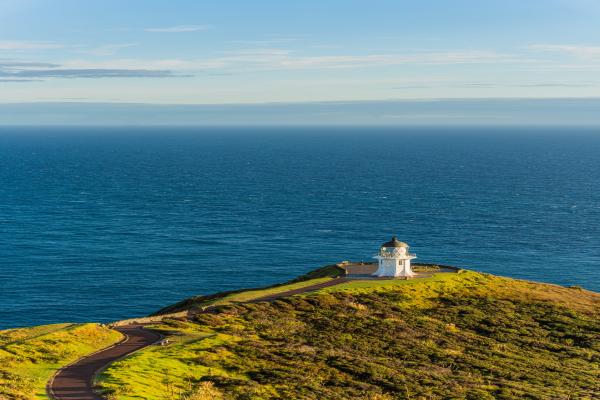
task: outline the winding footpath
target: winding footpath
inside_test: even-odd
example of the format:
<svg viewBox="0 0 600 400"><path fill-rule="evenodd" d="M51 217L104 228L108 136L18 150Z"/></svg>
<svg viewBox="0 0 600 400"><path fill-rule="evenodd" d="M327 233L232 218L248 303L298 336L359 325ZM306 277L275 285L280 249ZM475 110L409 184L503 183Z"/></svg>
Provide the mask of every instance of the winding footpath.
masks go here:
<svg viewBox="0 0 600 400"><path fill-rule="evenodd" d="M59 370L48 384L47 391L50 397L55 400L104 400L94 391L93 384L96 375L112 363L136 351L158 342L163 337L156 332L146 329L140 324L133 324L113 328L125 335L125 339L114 345L85 357ZM269 302L281 298L309 292L340 284L348 281L348 279L341 277L324 282L296 289L265 296L249 301L250 303Z"/></svg>
<svg viewBox="0 0 600 400"><path fill-rule="evenodd" d="M153 331L144 329L142 325L128 325L115 328L118 331L122 333L125 337L122 341L110 347L85 357L70 365L59 370L48 384L48 393L51 398L58 400L102 400L103 398L97 395L93 389L93 381L97 373L101 371L111 363L120 359L134 352L150 345L161 339L161 335Z"/></svg>
<svg viewBox="0 0 600 400"><path fill-rule="evenodd" d="M313 291L322 289L328 287L338 285L345 282L349 282L349 278L339 277L325 282L319 283L304 287L283 292L276 293L251 300L247 303L271 302L280 298L289 297L294 295L301 294Z"/></svg>

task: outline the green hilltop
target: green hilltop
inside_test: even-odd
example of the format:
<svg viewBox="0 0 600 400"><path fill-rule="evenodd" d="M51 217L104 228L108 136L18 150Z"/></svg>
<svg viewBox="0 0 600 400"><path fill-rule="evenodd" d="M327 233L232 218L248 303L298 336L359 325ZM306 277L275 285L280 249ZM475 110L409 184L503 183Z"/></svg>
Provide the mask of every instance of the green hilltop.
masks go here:
<svg viewBox="0 0 600 400"><path fill-rule="evenodd" d="M265 294L260 291L232 294L222 297L205 299L205 304L218 305L203 313L199 312L185 320L166 319L153 327L169 336L171 344L148 348L108 368L101 377L100 387L117 399L347 399L594 399L600 394L600 295L585 290L516 280L468 271L441 273L426 279L353 281L305 294L269 302L242 303ZM190 309L202 309L202 297L185 302ZM281 285L268 291L290 289ZM320 276L315 279L333 279Z"/></svg>
<svg viewBox="0 0 600 400"><path fill-rule="evenodd" d="M99 376L96 387L110 399L187 399L191 400L282 399L369 399L594 399L600 396L600 295L583 289L517 280L464 270L454 273L436 273L426 278L407 280L353 280L309 292L265 302L259 299L335 279L344 270L337 266L327 266L289 283L266 288L195 297L165 308L151 318L157 321L150 327L161 331L169 340L169 345L148 347L123 360L114 363ZM101 325L38 327L40 335L24 330L0 331L0 398L38 398L43 379L62 363L71 362L76 355L91 351L120 338ZM45 361L43 353L31 350L57 339L39 340L51 334L61 334L62 345L71 350ZM45 365L37 381L27 375L30 365ZM2 363L7 353L19 367L15 372ZM94 333L87 335L63 334L63 330L84 329ZM11 346L17 344L30 350L18 354ZM9 392L2 386L9 380L13 383Z"/></svg>

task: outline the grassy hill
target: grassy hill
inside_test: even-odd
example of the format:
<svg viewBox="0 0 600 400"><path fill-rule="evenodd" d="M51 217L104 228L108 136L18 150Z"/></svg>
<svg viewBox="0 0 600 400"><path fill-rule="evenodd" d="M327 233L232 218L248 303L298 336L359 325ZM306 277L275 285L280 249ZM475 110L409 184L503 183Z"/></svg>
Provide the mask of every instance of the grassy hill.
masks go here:
<svg viewBox="0 0 600 400"><path fill-rule="evenodd" d="M55 324L26 328L12 329L0 331L0 400L9 399L42 399L47 398L45 390L46 384L55 371L85 355L89 354L117 342L122 339L122 335L118 332L96 324Z"/></svg>
<svg viewBox="0 0 600 400"><path fill-rule="evenodd" d="M468 271L437 275L427 279L349 282L313 293L287 298L270 303L242 303L202 298L191 299L165 310L199 309L208 302L219 307L186 320L166 320L154 327L169 335L171 345L150 347L114 364L102 374L99 385L113 399L363 399L376 400L399 399L592 399L600 397L600 295L585 290L516 280Z"/></svg>

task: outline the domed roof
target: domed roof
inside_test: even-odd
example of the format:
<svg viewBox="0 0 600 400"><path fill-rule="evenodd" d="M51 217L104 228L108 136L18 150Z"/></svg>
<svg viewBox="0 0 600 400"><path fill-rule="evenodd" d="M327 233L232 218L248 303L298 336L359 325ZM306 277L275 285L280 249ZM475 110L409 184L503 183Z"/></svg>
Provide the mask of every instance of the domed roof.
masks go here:
<svg viewBox="0 0 600 400"><path fill-rule="evenodd" d="M392 248L399 248L403 247L407 248L409 247L408 244L405 243L400 241L394 236L391 240L383 244L381 247Z"/></svg>

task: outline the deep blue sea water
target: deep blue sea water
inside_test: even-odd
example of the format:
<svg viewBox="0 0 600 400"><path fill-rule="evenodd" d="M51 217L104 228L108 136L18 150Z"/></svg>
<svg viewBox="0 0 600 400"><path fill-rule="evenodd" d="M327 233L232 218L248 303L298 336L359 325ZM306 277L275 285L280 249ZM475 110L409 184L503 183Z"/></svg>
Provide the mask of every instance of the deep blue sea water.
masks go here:
<svg viewBox="0 0 600 400"><path fill-rule="evenodd" d="M393 233L410 244L420 261L452 264L502 275L600 290L600 131L576 129L474 128L465 129L287 128L249 129L111 128L1 128L0 137L0 328L65 321L106 321L142 315L189 296L283 281L322 265L348 259L368 260Z"/></svg>

